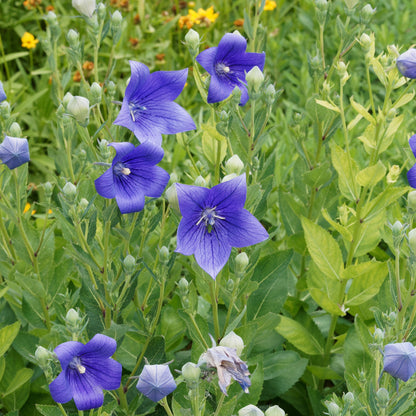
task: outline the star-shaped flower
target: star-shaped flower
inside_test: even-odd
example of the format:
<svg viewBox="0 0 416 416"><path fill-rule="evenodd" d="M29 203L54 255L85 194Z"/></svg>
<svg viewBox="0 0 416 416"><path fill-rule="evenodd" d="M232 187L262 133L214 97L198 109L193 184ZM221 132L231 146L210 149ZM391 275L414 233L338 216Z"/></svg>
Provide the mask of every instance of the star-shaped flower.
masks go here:
<svg viewBox="0 0 416 416"><path fill-rule="evenodd" d="M131 143L126 142L109 144L116 150L116 155L112 161L112 165L105 173L95 180L95 186L98 194L106 198L116 198L116 201L122 214L136 212L143 209L145 202L145 196L154 197L159 197L163 192L170 178L169 174L161 168L155 165L161 161L164 154L163 149L150 142L144 143L136 147Z"/></svg>
<svg viewBox="0 0 416 416"><path fill-rule="evenodd" d="M396 60L396 64L398 69L402 75L408 78L415 79L416 77L416 48L411 48L405 52L400 55Z"/></svg>
<svg viewBox="0 0 416 416"><path fill-rule="evenodd" d="M407 178L410 186L414 188L416 188L416 163L407 173ZM409 145L415 157L416 157L416 134L412 135L409 140Z"/></svg>
<svg viewBox="0 0 416 416"><path fill-rule="evenodd" d="M188 70L170 71L158 71L150 74L148 67L142 63L130 60L131 72L131 78L127 87L120 112L114 123L125 127L131 130L140 142L151 141L160 146L162 142L162 134L172 134L192 130L196 127L191 117L183 108L173 101L177 98L185 86Z"/></svg>
<svg viewBox="0 0 416 416"><path fill-rule="evenodd" d="M252 53L246 52L247 42L245 38L237 32L225 34L218 45L218 47L212 47L205 50L198 55L196 59L201 65L211 76L207 99L208 103L213 103L222 101L229 97L236 85L242 91L240 105L245 105L249 97L246 85L246 73L256 66L263 70L265 61L265 53Z"/></svg>
<svg viewBox="0 0 416 416"><path fill-rule="evenodd" d="M30 159L28 142L26 138L21 138L11 137L6 135L4 141L0 145L0 158L2 161L2 163L7 165L9 169L13 169L18 167L23 164L28 162Z"/></svg>
<svg viewBox="0 0 416 416"><path fill-rule="evenodd" d="M226 263L230 255L232 247L246 247L261 242L268 238L268 233L260 223L250 212L243 208L245 203L247 191L245 173L233 179L215 186L211 189L195 186L176 184L179 206L183 217L179 225L177 235L177 246L176 251L185 255L195 255L196 262L214 279Z"/></svg>
<svg viewBox="0 0 416 416"><path fill-rule="evenodd" d="M384 366L383 370L391 375L404 381L407 381L416 371L416 348L409 342L405 342L401 343L386 344L384 351Z"/></svg>
<svg viewBox="0 0 416 416"><path fill-rule="evenodd" d="M73 399L78 410L88 410L101 407L104 399L103 389L112 390L119 388L121 380L122 368L121 364L110 358L114 353L116 349L116 341L109 337L101 334L97 334L85 345L80 342L72 341L66 342L56 347L54 351L59 359L62 368L62 372L49 386L52 397L57 403L65 403Z"/></svg>
<svg viewBox="0 0 416 416"><path fill-rule="evenodd" d="M160 364L156 365L145 365L137 383L136 388L143 394L151 400L155 402L159 401L175 390L177 386L173 377L167 364Z"/></svg>
<svg viewBox="0 0 416 416"><path fill-rule="evenodd" d="M7 99L7 96L6 96L2 82L0 80L0 102L1 102Z"/></svg>

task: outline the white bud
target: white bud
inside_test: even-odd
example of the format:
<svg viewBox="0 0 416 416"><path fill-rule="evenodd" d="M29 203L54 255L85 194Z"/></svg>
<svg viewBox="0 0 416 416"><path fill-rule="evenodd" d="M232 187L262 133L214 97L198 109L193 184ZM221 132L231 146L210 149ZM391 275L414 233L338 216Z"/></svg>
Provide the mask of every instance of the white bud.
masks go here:
<svg viewBox="0 0 416 416"><path fill-rule="evenodd" d="M230 159L229 158L225 165L225 170L227 174L236 173L234 174L239 175L242 170L243 170L244 166L243 162L241 160L238 155L234 154Z"/></svg>
<svg viewBox="0 0 416 416"><path fill-rule="evenodd" d="M96 0L72 0L72 6L80 13L90 18L91 18L96 8Z"/></svg>
<svg viewBox="0 0 416 416"><path fill-rule="evenodd" d="M232 331L229 333L221 340L219 345L222 346L226 347L233 348L236 350L238 356L240 356L244 348L244 342L242 338Z"/></svg>
<svg viewBox="0 0 416 416"><path fill-rule="evenodd" d="M251 404L244 407L238 411L238 416L264 416L264 413L257 407Z"/></svg>
<svg viewBox="0 0 416 416"><path fill-rule="evenodd" d="M265 412L265 416L285 416L285 411L277 405L275 405L273 406L268 408Z"/></svg>
<svg viewBox="0 0 416 416"><path fill-rule="evenodd" d="M67 111L70 115L74 117L75 119L81 126L86 127L89 121L89 111L90 113L89 101L87 98L80 96L73 96L69 101L67 105Z"/></svg>
<svg viewBox="0 0 416 416"><path fill-rule="evenodd" d="M264 80L264 76L262 72L258 66L254 66L246 75L246 79L248 87L250 88L251 87L256 93L259 90Z"/></svg>

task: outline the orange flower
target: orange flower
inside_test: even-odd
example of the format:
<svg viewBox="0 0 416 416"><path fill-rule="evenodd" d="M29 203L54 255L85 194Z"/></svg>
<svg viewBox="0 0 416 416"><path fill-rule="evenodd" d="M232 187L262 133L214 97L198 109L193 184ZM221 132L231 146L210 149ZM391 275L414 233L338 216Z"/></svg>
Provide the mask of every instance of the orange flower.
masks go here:
<svg viewBox="0 0 416 416"><path fill-rule="evenodd" d="M179 19L178 24L181 30L184 26L186 26L187 29L191 29L194 23L194 22L190 15L185 15L187 16L181 16Z"/></svg>
<svg viewBox="0 0 416 416"><path fill-rule="evenodd" d="M27 32L26 31L22 37L21 36L22 47L29 49L35 48L39 40L34 37L31 33Z"/></svg>
<svg viewBox="0 0 416 416"><path fill-rule="evenodd" d="M53 6L52 5L48 5L46 8L47 13L48 12L51 11L54 11L55 10Z"/></svg>
<svg viewBox="0 0 416 416"><path fill-rule="evenodd" d="M74 74L73 77L73 81L76 82L80 82L81 80L81 76L80 71L77 70Z"/></svg>
<svg viewBox="0 0 416 416"><path fill-rule="evenodd" d="M91 74L94 68L94 63L90 61L85 61L82 66L84 74L84 75L87 79Z"/></svg>
<svg viewBox="0 0 416 416"><path fill-rule="evenodd" d="M41 4L41 0L25 0L23 3L24 7L28 10L30 10L34 9Z"/></svg>
<svg viewBox="0 0 416 416"><path fill-rule="evenodd" d="M136 47L138 45L139 41L139 39L138 38L134 38L130 37L129 40L130 43L132 47Z"/></svg>
<svg viewBox="0 0 416 416"><path fill-rule="evenodd" d="M241 19L236 19L234 22L234 26L241 27L244 25L244 19L240 18Z"/></svg>

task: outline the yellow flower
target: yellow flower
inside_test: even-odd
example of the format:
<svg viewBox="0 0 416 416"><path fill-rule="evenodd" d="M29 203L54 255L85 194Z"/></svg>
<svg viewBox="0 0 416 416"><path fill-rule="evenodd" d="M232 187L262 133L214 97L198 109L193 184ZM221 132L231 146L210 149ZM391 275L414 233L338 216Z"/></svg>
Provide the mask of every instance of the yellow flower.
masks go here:
<svg viewBox="0 0 416 416"><path fill-rule="evenodd" d="M274 10L277 6L276 2L272 0L266 0L265 4L264 11L270 11Z"/></svg>
<svg viewBox="0 0 416 416"><path fill-rule="evenodd" d="M25 213L29 211L31 207L31 204L27 202L25 205L23 213ZM32 210L31 213L31 215L34 215L36 212L36 210Z"/></svg>
<svg viewBox="0 0 416 416"><path fill-rule="evenodd" d="M190 15L185 15L187 16L181 16L179 19L178 24L180 28L181 30L185 25L187 29L193 28L192 27L194 23L195 22L191 19Z"/></svg>
<svg viewBox="0 0 416 416"><path fill-rule="evenodd" d="M209 26L212 22L213 24L219 15L219 13L214 13L214 9L212 5L211 7L205 10L201 8L196 12L193 10L189 10L189 15L194 22L194 23L199 24L203 23L207 26Z"/></svg>
<svg viewBox="0 0 416 416"><path fill-rule="evenodd" d="M34 37L31 33L27 32L25 32L21 39L22 45L22 47L29 49L35 48L37 43L40 41Z"/></svg>

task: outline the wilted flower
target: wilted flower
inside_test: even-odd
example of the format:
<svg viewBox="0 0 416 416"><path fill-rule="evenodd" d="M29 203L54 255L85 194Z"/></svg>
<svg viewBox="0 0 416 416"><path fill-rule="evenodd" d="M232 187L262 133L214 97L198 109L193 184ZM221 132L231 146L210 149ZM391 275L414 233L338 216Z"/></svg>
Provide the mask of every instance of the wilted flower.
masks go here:
<svg viewBox="0 0 416 416"><path fill-rule="evenodd" d="M410 186L414 188L416 188L416 163L407 173L407 178ZM414 134L409 140L409 145L415 157L416 157L416 134Z"/></svg>
<svg viewBox="0 0 416 416"><path fill-rule="evenodd" d="M416 77L416 48L411 48L405 52L400 55L396 60L396 64L398 69L404 77L415 79Z"/></svg>
<svg viewBox="0 0 416 416"><path fill-rule="evenodd" d="M23 164L28 162L30 159L28 142L26 138L21 138L11 137L6 135L4 141L0 145L0 158L3 164L6 164L9 169L13 169L18 167Z"/></svg>
<svg viewBox="0 0 416 416"><path fill-rule="evenodd" d="M416 348L409 342L402 343L394 343L386 345L384 351L384 366L383 370L391 375L404 381L407 381L416 371Z"/></svg>
<svg viewBox="0 0 416 416"><path fill-rule="evenodd" d="M120 112L114 123L125 127L132 131L140 142L151 141L160 146L162 139L161 134L172 134L192 130L196 128L191 116L180 106L174 101L185 86L188 69L176 71L158 71L150 74L148 67L140 62L130 61L131 71L131 78L127 87Z"/></svg>
<svg viewBox="0 0 416 416"><path fill-rule="evenodd" d="M136 212L143 209L145 202L145 196L158 197L162 194L169 180L169 174L161 168L155 165L160 162L164 154L163 149L150 142L145 143L136 147L131 143L124 142L110 144L116 151L116 155L113 160L112 165L105 173L95 180L95 186L98 194L106 198L116 198L116 201L122 214Z"/></svg>
<svg viewBox="0 0 416 416"><path fill-rule="evenodd" d="M80 13L90 18L92 17L94 12L96 8L96 0L72 0L72 6Z"/></svg>
<svg viewBox="0 0 416 416"><path fill-rule="evenodd" d="M214 347L208 349L200 358L200 362L205 362L208 367L216 368L219 380L219 386L222 392L227 395L226 389L231 384L231 377L238 382L246 394L250 392L248 389L251 384L249 377L250 374L247 365L238 356L235 349L222 346L215 346L215 342L211 335L210 336Z"/></svg>
<svg viewBox="0 0 416 416"><path fill-rule="evenodd" d="M103 403L104 397L102 390L113 390L119 388L121 380L122 366L116 361L110 358L114 353L116 349L116 341L109 337L101 334L97 334L85 345L80 342L72 341L66 342L56 347L54 351L59 359L62 368L62 372L49 386L52 397L57 403L65 403L73 399L78 410L88 410L101 407Z"/></svg>
<svg viewBox="0 0 416 416"><path fill-rule="evenodd" d="M174 379L167 364L157 365L145 365L142 372L139 377L139 380L136 386L137 390L154 402L158 402L176 389L176 384Z"/></svg>
<svg viewBox="0 0 416 416"><path fill-rule="evenodd" d="M2 82L0 80L0 102L1 102L7 99L7 97L4 90Z"/></svg>
<svg viewBox="0 0 416 416"><path fill-rule="evenodd" d="M22 47L29 49L35 48L39 40L34 37L31 33L27 32L26 31L22 37L21 36Z"/></svg>
<svg viewBox="0 0 416 416"><path fill-rule="evenodd" d="M196 59L201 65L211 76L207 102L213 103L222 101L229 97L235 87L237 87L242 91L240 105L245 105L249 97L246 85L246 73L256 66L263 70L265 59L265 53L246 53L247 42L245 38L237 32L225 34L218 45L218 47L212 47L205 50L198 55Z"/></svg>
<svg viewBox="0 0 416 416"><path fill-rule="evenodd" d="M230 255L232 247L244 247L256 244L268 238L268 234L262 225L250 212L243 208L245 203L247 190L245 173L229 181L221 183L210 189L190 185L176 184L178 198L180 210L183 217L179 225L177 235L177 246L176 251L185 255L195 255L196 262L214 279L226 263Z"/></svg>

